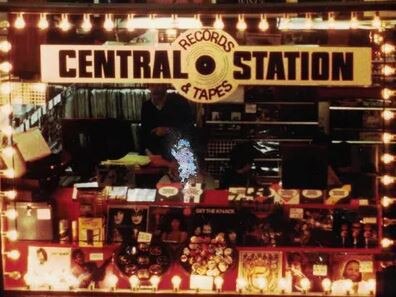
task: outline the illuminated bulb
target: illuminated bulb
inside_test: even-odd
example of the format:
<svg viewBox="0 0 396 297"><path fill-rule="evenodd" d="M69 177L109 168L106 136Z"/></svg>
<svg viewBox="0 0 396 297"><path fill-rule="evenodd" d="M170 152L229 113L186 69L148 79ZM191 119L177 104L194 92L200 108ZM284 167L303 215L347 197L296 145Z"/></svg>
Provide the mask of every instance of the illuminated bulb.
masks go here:
<svg viewBox="0 0 396 297"><path fill-rule="evenodd" d="M5 216L10 220L15 220L17 218L18 214L16 210L14 209L8 209L7 211L6 209Z"/></svg>
<svg viewBox="0 0 396 297"><path fill-rule="evenodd" d="M10 72L12 68L12 64L7 61L3 61L5 62L0 63L0 71L5 72L3 73L8 73Z"/></svg>
<svg viewBox="0 0 396 297"><path fill-rule="evenodd" d="M172 28L179 28L179 23L178 16L174 14L171 16L172 24Z"/></svg>
<svg viewBox="0 0 396 297"><path fill-rule="evenodd" d="M369 279L367 282L367 287L370 294L374 294L374 293L376 289L376 280L374 279Z"/></svg>
<svg viewBox="0 0 396 297"><path fill-rule="evenodd" d="M300 285L303 291L306 292L310 289L311 285L311 284L308 278L302 278L300 281Z"/></svg>
<svg viewBox="0 0 396 297"><path fill-rule="evenodd" d="M15 230L10 230L6 232L6 237L11 241L16 241L18 237L18 232Z"/></svg>
<svg viewBox="0 0 396 297"><path fill-rule="evenodd" d="M132 290L136 290L139 286L140 285L140 281L138 277L136 275L132 275L129 279L129 282Z"/></svg>
<svg viewBox="0 0 396 297"><path fill-rule="evenodd" d="M352 291L353 287L353 283L352 280L348 279L344 280L343 281L343 289L344 289L346 294L348 294Z"/></svg>
<svg viewBox="0 0 396 297"><path fill-rule="evenodd" d="M105 16L105 20L103 26L106 31L108 31L108 32L113 30L114 28L114 23L112 18L112 14L106 14Z"/></svg>
<svg viewBox="0 0 396 297"><path fill-rule="evenodd" d="M288 286L288 282L287 279L282 277L283 278L280 278L278 282L278 286L281 292L281 293L285 293L286 290Z"/></svg>
<svg viewBox="0 0 396 297"><path fill-rule="evenodd" d="M383 133L382 139L384 143L390 143L392 141L393 137L393 135L389 133L385 132L386 133Z"/></svg>
<svg viewBox="0 0 396 297"><path fill-rule="evenodd" d="M133 14L129 14L127 17L127 20L126 25L127 31L131 32L132 31L134 30L134 26L133 21L134 16Z"/></svg>
<svg viewBox="0 0 396 297"><path fill-rule="evenodd" d="M15 173L14 169L10 168L3 170L3 176L5 176L5 177L10 179L15 178Z"/></svg>
<svg viewBox="0 0 396 297"><path fill-rule="evenodd" d="M0 107L1 113L7 116L9 116L13 111L13 106L10 104L5 104Z"/></svg>
<svg viewBox="0 0 396 297"><path fill-rule="evenodd" d="M221 276L217 276L214 278L214 282L216 290L216 291L221 292L222 290L223 285L224 281L224 280Z"/></svg>
<svg viewBox="0 0 396 297"><path fill-rule="evenodd" d="M387 175L385 175L381 177L381 181L385 186L394 183L394 177Z"/></svg>
<svg viewBox="0 0 396 297"><path fill-rule="evenodd" d="M281 19L281 23L283 23L283 25L282 29L284 30L288 30L290 25L290 20L288 15L287 14Z"/></svg>
<svg viewBox="0 0 396 297"><path fill-rule="evenodd" d="M16 19L15 18L14 27L17 29L21 29L25 28L26 24L22 13L19 13Z"/></svg>
<svg viewBox="0 0 396 297"><path fill-rule="evenodd" d="M242 292L247 286L247 282L245 278L237 278L236 283L236 287L238 292L242 293Z"/></svg>
<svg viewBox="0 0 396 297"><path fill-rule="evenodd" d="M260 18L259 29L262 31L267 31L269 28L269 24L267 18L262 14L261 13Z"/></svg>
<svg viewBox="0 0 396 297"><path fill-rule="evenodd" d="M160 280L160 277L156 275L152 275L154 276L151 276L149 280L150 282L150 283L154 289L155 290L157 290Z"/></svg>
<svg viewBox="0 0 396 297"><path fill-rule="evenodd" d="M385 208L390 206L394 201L395 200L387 196L384 196L381 201L382 206L385 207Z"/></svg>
<svg viewBox="0 0 396 297"><path fill-rule="evenodd" d="M31 286L34 282L34 278L32 274L30 273L26 273L23 278L25 283L27 286Z"/></svg>
<svg viewBox="0 0 396 297"><path fill-rule="evenodd" d="M246 30L247 29L247 25L244 18L244 15L238 15L238 21L236 26L237 30L241 31L242 32Z"/></svg>
<svg viewBox="0 0 396 297"><path fill-rule="evenodd" d="M167 36L169 37L167 38L176 38L177 34L177 29L168 28L170 29L166 29L166 31L165 31Z"/></svg>
<svg viewBox="0 0 396 297"><path fill-rule="evenodd" d="M68 16L67 14L62 14L61 16L61 20L59 24L59 28L63 31L65 32L71 29L71 25L69 21Z"/></svg>
<svg viewBox="0 0 396 297"><path fill-rule="evenodd" d="M194 26L198 29L202 28L203 25L199 14L197 14L196 16L195 14L195 18L196 26Z"/></svg>
<svg viewBox="0 0 396 297"><path fill-rule="evenodd" d="M1 132L6 136L10 137L13 133L14 132L12 127L10 126L6 126L1 128Z"/></svg>
<svg viewBox="0 0 396 297"><path fill-rule="evenodd" d="M384 39L382 35L380 34L374 33L373 36L373 40L375 44L380 44L382 43Z"/></svg>
<svg viewBox="0 0 396 297"><path fill-rule="evenodd" d="M81 27L84 32L89 32L92 28L92 24L90 20L90 15L88 14L84 14L83 17L83 21L81 25Z"/></svg>
<svg viewBox="0 0 396 297"><path fill-rule="evenodd" d="M395 68L392 67L388 65L386 65L382 67L381 72L383 75L388 76L395 74Z"/></svg>
<svg viewBox="0 0 396 297"><path fill-rule="evenodd" d="M357 29L359 25L359 22L357 18L356 13L352 12L351 15L350 24L350 28L353 29Z"/></svg>
<svg viewBox="0 0 396 297"><path fill-rule="evenodd" d="M10 200L14 200L16 198L17 194L18 193L14 190L7 190L9 191L5 191L1 194L5 197Z"/></svg>
<svg viewBox="0 0 396 297"><path fill-rule="evenodd" d="M11 83L7 82L6 83L2 83L0 86L0 90L1 94L6 95L10 94L12 90L12 86Z"/></svg>
<svg viewBox="0 0 396 297"><path fill-rule="evenodd" d="M383 154L381 157L381 160L383 163L388 164L394 161L395 159L395 158L393 155L389 154L385 153L387 154Z"/></svg>
<svg viewBox="0 0 396 297"><path fill-rule="evenodd" d="M305 29L312 29L313 25L313 23L312 18L310 13L307 13L305 17L305 20L304 25Z"/></svg>
<svg viewBox="0 0 396 297"><path fill-rule="evenodd" d="M321 283L323 290L323 291L327 293L331 291L331 287L332 283L330 279L328 278L324 278Z"/></svg>
<svg viewBox="0 0 396 297"><path fill-rule="evenodd" d="M112 274L110 274L107 278L107 282L109 286L112 290L115 290L116 287L118 282L118 277L116 275Z"/></svg>
<svg viewBox="0 0 396 297"><path fill-rule="evenodd" d="M42 93L45 93L47 89L47 84L45 83L34 83L32 87L34 91Z"/></svg>
<svg viewBox="0 0 396 297"><path fill-rule="evenodd" d="M10 51L12 47L10 42L8 40L4 40L0 42L0 51L6 53Z"/></svg>
<svg viewBox="0 0 396 297"><path fill-rule="evenodd" d="M171 280L171 281L173 288L174 291L179 291L181 282L181 280L180 276L176 275L174 275Z"/></svg>
<svg viewBox="0 0 396 297"><path fill-rule="evenodd" d="M37 25L39 29L44 30L48 28L49 27L49 23L48 21L45 13L41 13L40 16L39 20Z"/></svg>
<svg viewBox="0 0 396 297"><path fill-rule="evenodd" d="M328 22L327 20L328 28L330 29L334 29L335 27L335 17L333 12L329 12L328 15Z"/></svg>
<svg viewBox="0 0 396 297"><path fill-rule="evenodd" d="M387 54L389 54L395 51L395 46L391 44L387 43L386 43L382 45L381 48L382 53Z"/></svg>
<svg viewBox="0 0 396 297"><path fill-rule="evenodd" d="M215 29L220 30L224 29L224 23L223 23L221 15L216 15L216 16L213 26Z"/></svg>
<svg viewBox="0 0 396 297"><path fill-rule="evenodd" d="M379 14L380 13L376 12L374 18L373 16L372 25L373 27L378 30L381 29L381 20L379 16Z"/></svg>
<svg viewBox="0 0 396 297"><path fill-rule="evenodd" d="M381 92L381 94L384 100L386 100L390 99L393 95L394 94L393 91L387 88L384 88Z"/></svg>
<svg viewBox="0 0 396 297"><path fill-rule="evenodd" d="M8 158L12 158L15 153L15 149L13 147L9 146L7 147L5 147L2 151L3 155Z"/></svg>
<svg viewBox="0 0 396 297"><path fill-rule="evenodd" d="M258 276L256 280L257 286L260 290L260 292L262 292L266 289L267 283L267 281L265 277L262 276Z"/></svg>
<svg viewBox="0 0 396 297"><path fill-rule="evenodd" d="M394 241L388 238L383 238L381 241L381 246L386 249L387 248L388 248L394 244Z"/></svg>
<svg viewBox="0 0 396 297"><path fill-rule="evenodd" d="M17 250L12 250L8 252L7 253L7 257L12 260L18 260L20 257L20 252Z"/></svg>
<svg viewBox="0 0 396 297"><path fill-rule="evenodd" d="M384 110L381 115L383 115L381 116L385 119L384 120L388 121L394 118L394 112L393 112L389 110Z"/></svg>

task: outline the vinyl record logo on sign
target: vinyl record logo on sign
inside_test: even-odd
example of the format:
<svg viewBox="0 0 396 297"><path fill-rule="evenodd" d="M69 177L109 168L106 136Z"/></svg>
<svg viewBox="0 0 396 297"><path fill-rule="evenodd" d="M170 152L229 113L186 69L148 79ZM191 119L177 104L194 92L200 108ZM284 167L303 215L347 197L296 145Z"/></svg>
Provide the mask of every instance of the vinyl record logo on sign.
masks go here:
<svg viewBox="0 0 396 297"><path fill-rule="evenodd" d="M188 72L188 79L184 80L176 80L173 84L178 91L184 96L193 101L203 103L209 103L216 102L225 98L230 94L235 91L237 84L233 78L233 51L237 45L236 41L229 35L222 31L206 29L200 30L191 30L182 34L174 43L181 51L184 58L185 72Z"/></svg>

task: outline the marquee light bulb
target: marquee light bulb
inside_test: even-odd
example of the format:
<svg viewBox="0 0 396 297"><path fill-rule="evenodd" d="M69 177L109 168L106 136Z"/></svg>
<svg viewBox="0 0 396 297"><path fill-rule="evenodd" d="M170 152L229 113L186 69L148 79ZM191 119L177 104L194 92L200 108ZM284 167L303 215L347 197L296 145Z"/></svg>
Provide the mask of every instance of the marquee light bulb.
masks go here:
<svg viewBox="0 0 396 297"><path fill-rule="evenodd" d="M6 237L11 241L16 241L18 237L18 232L15 230L10 230L6 232Z"/></svg>
<svg viewBox="0 0 396 297"><path fill-rule="evenodd" d="M285 14L283 18L281 20L282 26L282 30L289 30L290 28L290 19L288 15L289 14Z"/></svg>
<svg viewBox="0 0 396 297"><path fill-rule="evenodd" d="M267 31L269 28L269 24L266 16L262 14L260 16L259 29L262 31Z"/></svg>
<svg viewBox="0 0 396 297"><path fill-rule="evenodd" d="M83 21L81 25L81 29L85 32L87 32L91 31L92 27L92 24L90 20L90 15L88 14L84 14L83 17Z"/></svg>
<svg viewBox="0 0 396 297"><path fill-rule="evenodd" d="M395 179L394 177L387 175L385 175L381 177L381 181L385 186L394 183Z"/></svg>
<svg viewBox="0 0 396 297"><path fill-rule="evenodd" d="M328 15L328 22L327 20L328 28L330 29L334 29L335 27L335 17L334 12L329 12Z"/></svg>
<svg viewBox="0 0 396 297"><path fill-rule="evenodd" d="M200 14L198 14L194 16L196 24L196 29L199 29L203 27L202 20L201 22Z"/></svg>
<svg viewBox="0 0 396 297"><path fill-rule="evenodd" d="M9 73L12 69L12 64L7 61L3 61L5 62L0 63L0 71L5 73Z"/></svg>
<svg viewBox="0 0 396 297"><path fill-rule="evenodd" d="M353 284L352 280L348 279L344 279L346 280L343 280L343 287L345 291L346 294L348 294L352 291L353 285Z"/></svg>
<svg viewBox="0 0 396 297"><path fill-rule="evenodd" d="M391 98L394 94L395 93L391 90L387 88L384 88L381 92L381 94L384 100L387 100Z"/></svg>
<svg viewBox="0 0 396 297"><path fill-rule="evenodd" d="M288 282L286 278L282 277L283 278L280 278L278 282L278 286L281 292L281 293L285 293L286 290L288 286Z"/></svg>
<svg viewBox="0 0 396 297"><path fill-rule="evenodd" d="M12 47L10 42L8 40L4 40L0 42L0 51L6 53L10 51Z"/></svg>
<svg viewBox="0 0 396 297"><path fill-rule="evenodd" d="M313 22L312 17L310 13L307 13L305 17L304 25L305 29L309 30L312 29L313 25Z"/></svg>
<svg viewBox="0 0 396 297"><path fill-rule="evenodd" d="M132 275L129 279L129 282L132 290L136 290L139 286L140 285L140 281L138 277L136 275Z"/></svg>
<svg viewBox="0 0 396 297"><path fill-rule="evenodd" d="M127 20L126 25L127 31L131 32L134 31L134 27L133 22L134 15L132 14L130 14L127 16Z"/></svg>
<svg viewBox="0 0 396 297"><path fill-rule="evenodd" d="M241 31L242 32L246 30L247 29L247 25L245 21L244 15L238 15L238 21L236 26L237 30Z"/></svg>
<svg viewBox="0 0 396 297"><path fill-rule="evenodd" d="M388 248L394 244L394 240L392 240L388 238L383 238L381 241L381 246L386 249L387 248Z"/></svg>
<svg viewBox="0 0 396 297"><path fill-rule="evenodd" d="M370 294L374 294L374 293L376 289L376 280L374 279L369 279L367 282L367 287L369 291Z"/></svg>
<svg viewBox="0 0 396 297"><path fill-rule="evenodd" d="M20 257L20 252L17 250L12 250L8 252L6 252L7 257L12 260L18 260Z"/></svg>
<svg viewBox="0 0 396 297"><path fill-rule="evenodd" d="M224 279L220 276L216 276L214 279L214 281L215 287L218 292L221 292L224 282Z"/></svg>
<svg viewBox="0 0 396 297"><path fill-rule="evenodd" d="M395 68L392 67L388 65L386 65L382 67L381 72L382 74L386 76L390 76L395 74Z"/></svg>
<svg viewBox="0 0 396 297"><path fill-rule="evenodd" d="M40 16L39 20L37 25L39 29L43 30L48 29L49 25L49 22L48 21L45 13L41 13Z"/></svg>
<svg viewBox="0 0 396 297"><path fill-rule="evenodd" d="M248 284L245 278L240 278L242 277L238 278L237 277L236 283L236 287L238 291L239 292L241 293L247 286Z"/></svg>
<svg viewBox="0 0 396 297"><path fill-rule="evenodd" d="M59 24L59 28L63 31L66 32L71 29L71 23L70 23L68 18L68 14L62 14L61 16L61 20Z"/></svg>
<svg viewBox="0 0 396 297"><path fill-rule="evenodd" d="M114 29L114 25L113 18L112 14L106 14L105 16L105 20L103 26L105 30L109 32L113 30Z"/></svg>
<svg viewBox="0 0 396 297"><path fill-rule="evenodd" d="M382 141L385 143L390 143L392 141L393 137L393 135L389 133L385 132L384 134L383 132Z"/></svg>
<svg viewBox="0 0 396 297"><path fill-rule="evenodd" d="M150 282L150 283L155 290L157 289L160 281L160 277L156 275L152 275L154 276L151 276L149 280Z"/></svg>
<svg viewBox="0 0 396 297"><path fill-rule="evenodd" d="M1 194L5 197L10 200L14 200L16 198L17 194L18 193L14 190L7 190L9 191L5 191Z"/></svg>
<svg viewBox="0 0 396 297"><path fill-rule="evenodd" d="M321 283L322 287L324 292L330 292L332 284L331 280L328 278L324 278Z"/></svg>
<svg viewBox="0 0 396 297"><path fill-rule="evenodd" d="M111 274L107 276L107 282L109 287L113 290L116 288L118 282L118 278L115 274Z"/></svg>
<svg viewBox="0 0 396 297"><path fill-rule="evenodd" d="M19 13L16 18L14 23L14 27L17 29L21 29L25 28L26 24L25 19L24 21L23 13Z"/></svg>
<svg viewBox="0 0 396 297"><path fill-rule="evenodd" d="M394 201L395 200L387 196L384 196L381 200L381 202L382 206L386 208L390 206Z"/></svg>
<svg viewBox="0 0 396 297"><path fill-rule="evenodd" d="M359 20L358 22L357 16L355 12L352 12L351 15L350 24L350 28L353 29L357 29L359 25Z"/></svg>
<svg viewBox="0 0 396 297"><path fill-rule="evenodd" d="M182 281L180 276L176 275L174 275L171 280L171 281L173 288L174 291L178 291L180 289L181 281Z"/></svg>
<svg viewBox="0 0 396 297"><path fill-rule="evenodd" d="M265 277L261 276L259 276L256 280L257 286L260 290L261 293L266 289L267 285L267 279Z"/></svg>
<svg viewBox="0 0 396 297"><path fill-rule="evenodd" d="M15 170L11 168L10 168L3 170L3 176L7 177L5 178L11 178L9 179L15 178Z"/></svg>
<svg viewBox="0 0 396 297"><path fill-rule="evenodd" d="M311 285L311 284L308 278L302 278L300 281L300 285L303 291L307 292L310 289Z"/></svg>
<svg viewBox="0 0 396 297"><path fill-rule="evenodd" d="M381 161L385 164L390 164L390 163L395 161L395 157L393 155L386 153L381 156Z"/></svg>
<svg viewBox="0 0 396 297"><path fill-rule="evenodd" d="M0 105L0 110L3 115L8 116L11 114L12 114L13 110L13 106L11 104L7 103L8 104L5 104L1 106Z"/></svg>
<svg viewBox="0 0 396 297"><path fill-rule="evenodd" d="M16 210L14 209L9 209L5 211L5 216L10 220L15 220L17 218L18 214Z"/></svg>
<svg viewBox="0 0 396 297"><path fill-rule="evenodd" d="M386 43L382 45L381 48L382 53L386 54L390 54L395 51L395 46L391 44L387 43Z"/></svg>
<svg viewBox="0 0 396 297"><path fill-rule="evenodd" d="M374 16L372 21L372 25L375 29L380 30L381 28L381 20L379 16L379 14L377 11Z"/></svg>
<svg viewBox="0 0 396 297"><path fill-rule="evenodd" d="M13 157L15 153L15 149L11 146L8 146L3 149L2 150L3 155L8 158L12 158Z"/></svg>
<svg viewBox="0 0 396 297"><path fill-rule="evenodd" d="M384 120L388 121L394 118L394 112L393 112L390 110L385 110L381 113L381 117L382 116Z"/></svg>
<svg viewBox="0 0 396 297"><path fill-rule="evenodd" d="M220 15L216 15L216 16L213 26L215 29L220 30L224 29L224 24L222 18L222 16Z"/></svg>

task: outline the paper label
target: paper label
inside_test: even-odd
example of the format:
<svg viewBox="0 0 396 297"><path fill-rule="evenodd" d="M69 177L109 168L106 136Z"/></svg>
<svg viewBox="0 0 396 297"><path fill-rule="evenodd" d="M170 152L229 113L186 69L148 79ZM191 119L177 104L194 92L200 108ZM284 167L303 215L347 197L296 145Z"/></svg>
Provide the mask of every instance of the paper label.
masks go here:
<svg viewBox="0 0 396 297"><path fill-rule="evenodd" d="M173 196L177 195L179 191L178 188L169 186L164 186L166 187L162 187L158 190L159 194L168 198L172 196Z"/></svg>
<svg viewBox="0 0 396 297"><path fill-rule="evenodd" d="M103 253L90 253L89 256L89 260L92 261L103 261L104 257Z"/></svg>
<svg viewBox="0 0 396 297"><path fill-rule="evenodd" d="M138 233L138 237L137 241L140 243L150 243L152 238L152 234L147 232L140 232Z"/></svg>
<svg viewBox="0 0 396 297"><path fill-rule="evenodd" d="M298 219L303 219L303 209L301 208L290 208L289 218Z"/></svg>
<svg viewBox="0 0 396 297"><path fill-rule="evenodd" d="M373 261L360 261L360 272L363 273L372 273L373 271Z"/></svg>
<svg viewBox="0 0 396 297"><path fill-rule="evenodd" d="M313 275L316 276L327 276L328 272L328 270L327 265L321 264L314 264L313 267Z"/></svg>
<svg viewBox="0 0 396 297"><path fill-rule="evenodd" d="M245 104L245 113L250 114L255 114L257 111L257 105L255 104Z"/></svg>
<svg viewBox="0 0 396 297"><path fill-rule="evenodd" d="M46 209L37 209L37 219L40 220L51 220L51 212L49 208L44 208Z"/></svg>
<svg viewBox="0 0 396 297"><path fill-rule="evenodd" d="M376 224L377 222L377 218L375 217L364 217L363 220L363 224Z"/></svg>

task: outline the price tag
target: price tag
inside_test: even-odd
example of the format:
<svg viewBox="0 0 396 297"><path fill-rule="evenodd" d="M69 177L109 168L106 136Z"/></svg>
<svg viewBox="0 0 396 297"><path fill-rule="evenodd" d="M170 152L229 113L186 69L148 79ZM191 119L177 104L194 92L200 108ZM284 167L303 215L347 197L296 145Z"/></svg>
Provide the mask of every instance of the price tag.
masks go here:
<svg viewBox="0 0 396 297"><path fill-rule="evenodd" d="M313 267L313 275L316 276L327 276L328 272L328 270L327 265L321 264L314 264Z"/></svg>
<svg viewBox="0 0 396 297"><path fill-rule="evenodd" d="M51 220L51 212L49 208L44 208L46 209L37 209L37 219L40 220Z"/></svg>
<svg viewBox="0 0 396 297"><path fill-rule="evenodd" d="M361 206L365 206L369 205L369 200L367 199L360 199L358 200L359 202L360 207Z"/></svg>
<svg viewBox="0 0 396 297"><path fill-rule="evenodd" d="M290 208L289 218L298 219L303 219L303 209L301 208Z"/></svg>
<svg viewBox="0 0 396 297"><path fill-rule="evenodd" d="M375 217L364 217L363 220L363 224L376 224L377 222L377 218Z"/></svg>
<svg viewBox="0 0 396 297"><path fill-rule="evenodd" d="M250 114L255 114L257 111L257 105L255 104L245 104L245 113Z"/></svg>
<svg viewBox="0 0 396 297"><path fill-rule="evenodd" d="M103 253L90 253L89 256L89 260L92 261L103 261L104 258Z"/></svg>
<svg viewBox="0 0 396 297"><path fill-rule="evenodd" d="M152 234L147 232L140 232L138 233L138 237L137 241L140 243L150 243L152 238Z"/></svg>
<svg viewBox="0 0 396 297"><path fill-rule="evenodd" d="M373 261L360 261L360 272L363 273L372 273L373 271Z"/></svg>

